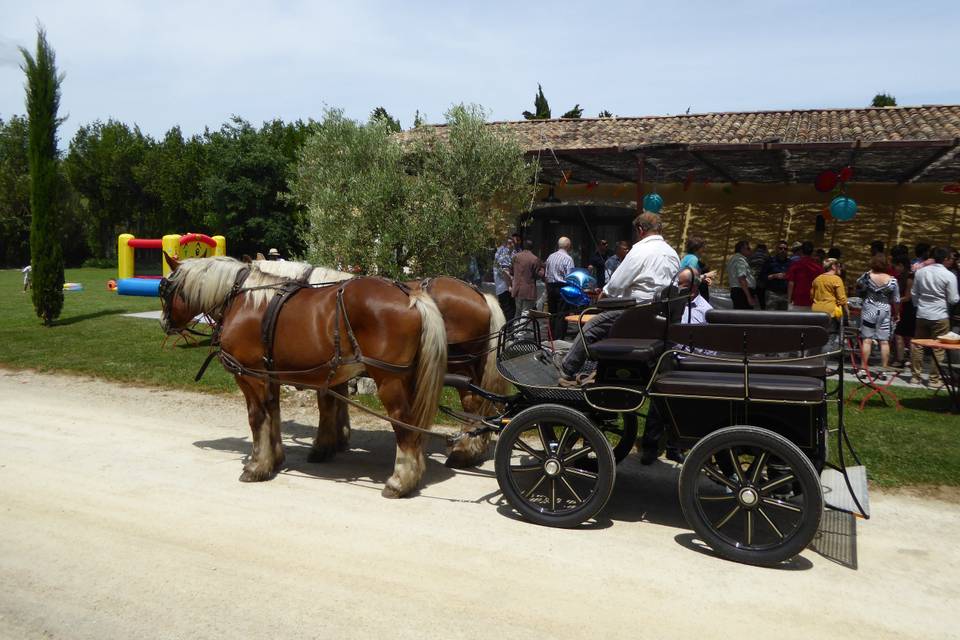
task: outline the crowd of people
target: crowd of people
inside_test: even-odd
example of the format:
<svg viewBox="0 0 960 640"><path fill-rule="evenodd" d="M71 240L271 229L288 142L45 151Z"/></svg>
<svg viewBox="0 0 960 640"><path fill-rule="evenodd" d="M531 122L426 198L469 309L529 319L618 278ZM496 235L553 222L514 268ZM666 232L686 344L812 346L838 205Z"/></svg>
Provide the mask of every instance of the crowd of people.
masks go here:
<svg viewBox="0 0 960 640"><path fill-rule="evenodd" d="M755 309L771 311L821 311L833 318L836 326L859 323L858 333L862 367L867 368L875 342L880 348L880 368L872 375L882 380L896 368L911 367L910 383L923 384L923 349L909 349L912 338L935 338L951 331L951 311L959 302L960 267L957 250L918 243L911 254L908 247L900 243L887 252L883 241L871 242L869 270L849 281L839 248L817 249L812 241L777 241L771 254L766 245L739 239L725 267L730 300L734 309ZM718 280L718 273L704 262L705 241L700 235L687 238L682 257L663 239L659 217L645 212L634 221L640 239L634 244L620 240L611 251L607 240L601 240L584 266L596 279L599 296L650 299L684 269L693 269L699 277L698 313L710 308L710 289ZM566 313L570 310L560 294L568 276L576 267L569 238L559 237L556 250L543 261L533 253L533 243L515 234L505 240L495 253L494 278L497 296L507 318L519 317L537 304L537 281L546 283L545 309L551 313L550 328L553 338L564 339L567 330ZM561 381L575 381L581 355L575 343L564 366ZM591 323L589 338L605 335L616 314L604 313L597 324ZM932 368L926 383L932 388L943 386L937 368ZM943 363L944 350L933 349L934 357Z"/></svg>

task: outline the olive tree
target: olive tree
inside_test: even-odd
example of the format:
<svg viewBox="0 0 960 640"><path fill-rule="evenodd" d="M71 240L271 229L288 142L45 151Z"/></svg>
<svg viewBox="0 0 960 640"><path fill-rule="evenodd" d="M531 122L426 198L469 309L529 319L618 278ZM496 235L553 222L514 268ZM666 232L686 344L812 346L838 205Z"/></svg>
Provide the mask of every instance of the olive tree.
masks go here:
<svg viewBox="0 0 960 640"><path fill-rule="evenodd" d="M502 131L486 124L483 110L476 106L456 106L446 113L445 126L419 128L397 136L382 118L362 124L351 120L338 111L328 111L302 149L291 183L291 193L305 208L302 231L309 261L342 268L357 266L367 272L386 276L462 274L470 257L491 246L494 238L507 230L513 215L528 208L534 193L534 167L526 161L520 145Z"/></svg>

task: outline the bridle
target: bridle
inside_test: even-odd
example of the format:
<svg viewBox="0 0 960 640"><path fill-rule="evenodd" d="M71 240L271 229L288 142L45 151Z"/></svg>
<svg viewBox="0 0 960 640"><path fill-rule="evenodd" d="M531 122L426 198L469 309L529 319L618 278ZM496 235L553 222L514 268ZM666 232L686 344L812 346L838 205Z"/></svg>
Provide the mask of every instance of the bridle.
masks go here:
<svg viewBox="0 0 960 640"><path fill-rule="evenodd" d="M219 307L213 312L204 314L198 319L193 319L186 327L178 328L168 325L165 331L166 335L161 345L161 349L165 345L169 336L177 336L185 341L197 343L196 337L214 339L217 333L219 324L214 322L211 314L223 310ZM158 290L158 295L161 301L162 309L161 314L166 315L172 313L174 299L178 292L179 287L167 278L162 278ZM209 326L215 327L208 333L196 330L195 327L204 319Z"/></svg>

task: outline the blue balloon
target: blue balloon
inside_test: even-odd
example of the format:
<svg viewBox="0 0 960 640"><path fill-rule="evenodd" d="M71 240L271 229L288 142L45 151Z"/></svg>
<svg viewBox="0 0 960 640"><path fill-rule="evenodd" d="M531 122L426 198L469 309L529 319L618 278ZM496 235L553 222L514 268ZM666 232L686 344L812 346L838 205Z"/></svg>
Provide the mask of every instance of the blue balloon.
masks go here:
<svg viewBox="0 0 960 640"><path fill-rule="evenodd" d="M588 296L577 286L572 284L568 284L560 289L563 300L569 304L575 306L581 306L589 304L590 301Z"/></svg>
<svg viewBox="0 0 960 640"><path fill-rule="evenodd" d="M841 195L833 199L830 204L830 212L833 218L842 221L846 221L851 219L856 215L857 209L857 202L845 195Z"/></svg>
<svg viewBox="0 0 960 640"><path fill-rule="evenodd" d="M595 277L589 273L589 271L583 268L577 268L565 277L565 281L569 284L578 287L581 291L586 290L591 290L597 288L597 281Z"/></svg>
<svg viewBox="0 0 960 640"><path fill-rule="evenodd" d="M643 201L643 209L653 213L659 213L663 206L664 202L662 197L656 193L651 193L644 196Z"/></svg>

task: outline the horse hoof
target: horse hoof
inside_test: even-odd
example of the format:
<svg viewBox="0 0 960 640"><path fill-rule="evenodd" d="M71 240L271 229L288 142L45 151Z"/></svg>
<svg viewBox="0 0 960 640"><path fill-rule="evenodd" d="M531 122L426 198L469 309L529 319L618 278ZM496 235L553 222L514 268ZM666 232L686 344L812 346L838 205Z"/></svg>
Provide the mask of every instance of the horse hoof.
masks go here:
<svg viewBox="0 0 960 640"><path fill-rule="evenodd" d="M268 480L270 477L270 473L260 471L244 470L240 476L238 481L245 482L259 482Z"/></svg>
<svg viewBox="0 0 960 640"><path fill-rule="evenodd" d="M392 499L396 499L402 497L402 494L398 490L394 488L389 486L385 486L381 491L381 495L385 498Z"/></svg>
<svg viewBox="0 0 960 640"><path fill-rule="evenodd" d="M461 450L453 450L448 456L445 462L445 466L449 468L461 469L476 466L483 463L484 459L483 454L477 455L468 453Z"/></svg>
<svg viewBox="0 0 960 640"><path fill-rule="evenodd" d="M322 463L332 458L335 452L330 449L320 449L312 448L308 454L307 461L311 463Z"/></svg>

